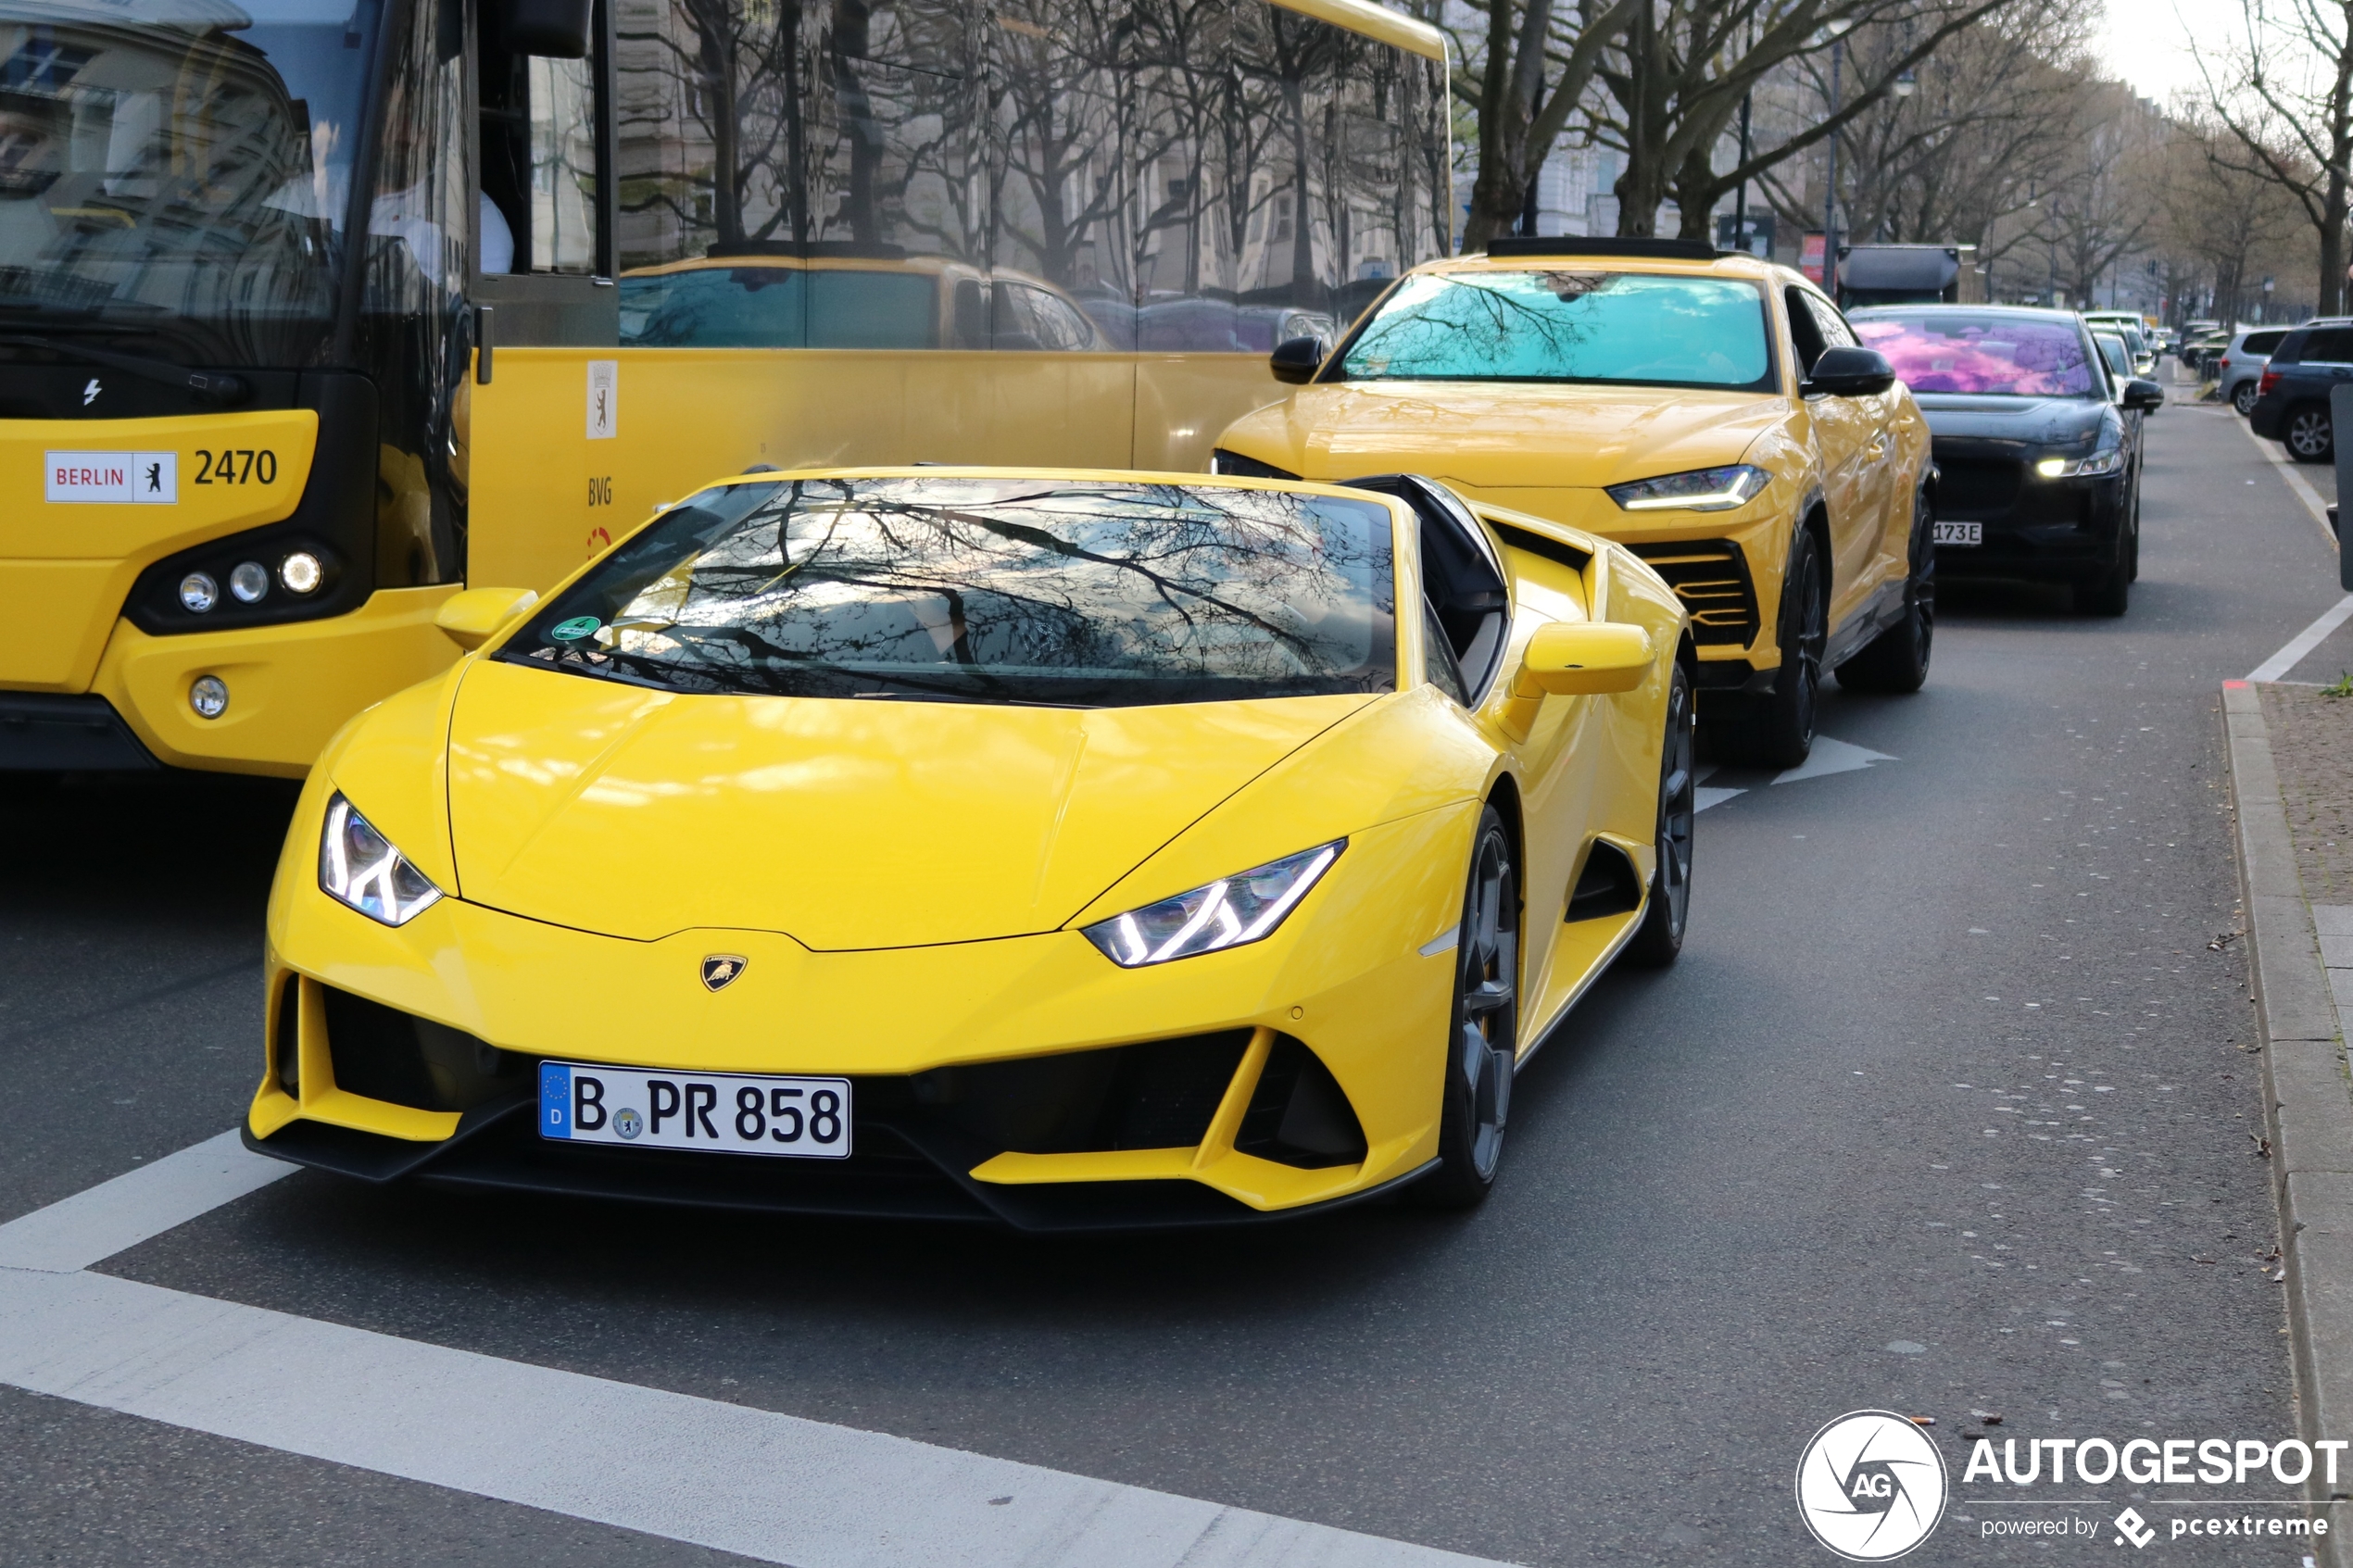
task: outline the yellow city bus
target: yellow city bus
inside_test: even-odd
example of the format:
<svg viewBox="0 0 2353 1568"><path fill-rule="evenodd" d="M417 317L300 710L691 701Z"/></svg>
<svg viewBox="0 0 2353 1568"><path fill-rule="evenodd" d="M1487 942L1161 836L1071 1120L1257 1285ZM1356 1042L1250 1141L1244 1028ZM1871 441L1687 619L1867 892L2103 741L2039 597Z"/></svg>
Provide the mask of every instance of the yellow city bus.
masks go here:
<svg viewBox="0 0 2353 1568"><path fill-rule="evenodd" d="M0 0L0 596L14 622L0 657L0 770L179 766L298 775L349 715L455 657L435 613L464 584L544 588L655 508L716 475L759 465L937 461L1202 469L1216 431L1279 393L1265 355L1282 338L1331 332L1402 271L1449 244L1446 49L1434 29L1360 0Z"/></svg>

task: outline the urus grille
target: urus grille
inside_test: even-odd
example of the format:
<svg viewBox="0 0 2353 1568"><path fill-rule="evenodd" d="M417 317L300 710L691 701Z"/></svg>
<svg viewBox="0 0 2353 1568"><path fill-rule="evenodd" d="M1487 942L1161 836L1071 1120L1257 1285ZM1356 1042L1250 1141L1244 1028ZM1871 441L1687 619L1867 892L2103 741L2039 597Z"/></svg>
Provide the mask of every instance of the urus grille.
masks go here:
<svg viewBox="0 0 2353 1568"><path fill-rule="evenodd" d="M1758 608L1752 578L1740 545L1725 539L1667 543L1658 542L1633 544L1627 546L1669 583L1692 617L1694 641L1701 645L1749 645L1759 630Z"/></svg>

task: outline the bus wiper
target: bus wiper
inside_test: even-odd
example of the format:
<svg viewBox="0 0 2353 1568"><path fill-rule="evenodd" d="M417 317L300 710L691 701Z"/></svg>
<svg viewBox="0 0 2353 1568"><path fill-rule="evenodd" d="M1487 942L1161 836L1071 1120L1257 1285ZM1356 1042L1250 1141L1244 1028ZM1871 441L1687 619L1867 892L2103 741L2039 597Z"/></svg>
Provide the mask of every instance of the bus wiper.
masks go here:
<svg viewBox="0 0 2353 1568"><path fill-rule="evenodd" d="M244 378L230 373L196 371L167 361L81 345L69 345L37 335L0 332L0 344L35 348L70 359L76 358L190 393L200 401L224 407L245 400L249 389Z"/></svg>

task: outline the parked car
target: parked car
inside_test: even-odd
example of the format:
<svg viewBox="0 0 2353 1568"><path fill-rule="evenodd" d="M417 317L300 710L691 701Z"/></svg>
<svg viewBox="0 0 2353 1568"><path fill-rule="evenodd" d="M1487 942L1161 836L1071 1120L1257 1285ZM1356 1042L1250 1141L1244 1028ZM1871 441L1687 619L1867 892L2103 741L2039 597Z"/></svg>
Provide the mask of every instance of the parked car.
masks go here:
<svg viewBox="0 0 2353 1568"><path fill-rule="evenodd" d="M2181 357L2183 363L2202 379L2206 376L2211 362L2226 349L2233 334L2231 331L2218 328L2191 337L2185 341Z"/></svg>
<svg viewBox="0 0 2353 1568"><path fill-rule="evenodd" d="M2082 319L2070 312L2020 307L1906 307L1857 311L1852 320L1861 341L1888 358L1929 420L1937 468L1936 567L1939 576L2036 579L2067 583L2079 612L2110 616L2124 614L2137 570L2138 425L2126 415L2161 406L2163 391L2155 382L2128 378L2119 397L2102 352Z"/></svg>
<svg viewBox="0 0 2353 1568"><path fill-rule="evenodd" d="M2238 332L2216 361L2221 397L2244 416L2251 414L2258 397L2260 379L2271 356L2291 329L2267 328Z"/></svg>
<svg viewBox="0 0 2353 1568"><path fill-rule="evenodd" d="M2334 456L2329 390L2337 383L2353 379L2353 317L2319 319L2289 331L2273 350L2259 381L2258 399L2249 413L2250 430L2262 438L2282 442L2294 460L2315 464L2332 461Z"/></svg>

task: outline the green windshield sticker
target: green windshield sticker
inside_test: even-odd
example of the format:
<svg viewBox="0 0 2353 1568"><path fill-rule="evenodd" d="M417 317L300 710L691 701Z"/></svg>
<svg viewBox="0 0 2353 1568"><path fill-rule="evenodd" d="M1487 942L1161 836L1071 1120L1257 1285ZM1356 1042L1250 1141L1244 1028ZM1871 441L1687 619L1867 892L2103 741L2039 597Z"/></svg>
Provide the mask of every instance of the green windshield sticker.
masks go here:
<svg viewBox="0 0 2353 1568"><path fill-rule="evenodd" d="M601 623L597 617L582 616L563 621L550 629L548 635L554 640L571 642L587 638L598 631Z"/></svg>

